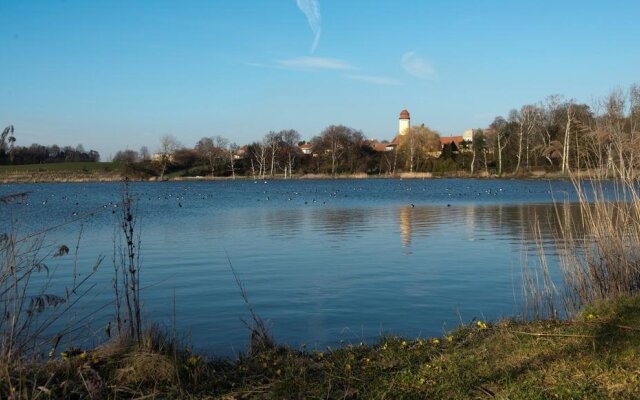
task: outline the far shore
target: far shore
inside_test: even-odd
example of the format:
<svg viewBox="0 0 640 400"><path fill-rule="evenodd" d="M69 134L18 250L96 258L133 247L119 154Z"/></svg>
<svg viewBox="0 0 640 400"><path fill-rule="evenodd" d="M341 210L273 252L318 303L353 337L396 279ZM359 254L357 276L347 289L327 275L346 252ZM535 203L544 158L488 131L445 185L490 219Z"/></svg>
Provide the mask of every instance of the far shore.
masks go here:
<svg viewBox="0 0 640 400"><path fill-rule="evenodd" d="M558 180L569 179L568 175L557 172L534 171L525 173L506 173L500 176L483 172L479 174L472 174L466 171L442 173L420 172L405 172L394 174L369 175L364 173L352 174L308 174L288 176L281 174L270 176L235 175L235 178L230 176L180 176L170 175L161 180L157 177L144 177L128 176L118 171L107 171L91 170L87 171L69 170L52 171L48 170L10 170L5 168L0 170L0 180L3 184L20 183L79 183L118 182L126 178L132 181L157 182L166 181L213 181L246 180L324 180L335 179L339 180L382 179L409 179L413 180L422 179L487 179ZM586 171L580 175L586 178L594 176L591 172Z"/></svg>
<svg viewBox="0 0 640 400"><path fill-rule="evenodd" d="M169 176L161 180L157 177L146 178L110 173L102 174L91 173L83 174L75 172L71 174L65 173L58 174L35 172L28 173L0 173L0 180L3 184L18 183L82 183L119 182L126 178L132 181L147 182L198 181L225 181L236 180L240 181L263 180L329 180L334 179L338 180L379 179L409 179L414 180L423 179L516 179L557 180L570 179L567 175L556 172L539 172L497 175L477 174L471 174L467 172L447 173L415 172L405 172L392 175L342 174L333 175L329 174L310 174L286 176L282 174L271 176L252 176L238 175L234 177L228 176ZM585 177L590 176L585 173Z"/></svg>

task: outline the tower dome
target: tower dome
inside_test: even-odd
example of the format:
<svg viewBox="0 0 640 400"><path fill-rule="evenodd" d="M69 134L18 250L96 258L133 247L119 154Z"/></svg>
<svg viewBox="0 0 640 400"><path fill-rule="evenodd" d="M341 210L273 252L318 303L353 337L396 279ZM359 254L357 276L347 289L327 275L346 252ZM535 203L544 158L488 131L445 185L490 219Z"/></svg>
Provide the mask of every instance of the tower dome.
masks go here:
<svg viewBox="0 0 640 400"><path fill-rule="evenodd" d="M400 113L399 119L410 119L410 115L408 111L409 110L403 109Z"/></svg>

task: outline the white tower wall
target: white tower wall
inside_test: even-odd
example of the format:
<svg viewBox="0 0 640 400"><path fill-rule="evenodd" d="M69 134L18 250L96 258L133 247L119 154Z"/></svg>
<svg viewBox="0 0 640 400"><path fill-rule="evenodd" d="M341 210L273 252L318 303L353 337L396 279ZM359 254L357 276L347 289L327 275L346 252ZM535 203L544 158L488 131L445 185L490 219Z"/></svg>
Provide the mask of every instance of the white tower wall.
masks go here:
<svg viewBox="0 0 640 400"><path fill-rule="evenodd" d="M399 127L398 134L401 135L405 135L407 130L410 128L410 119L401 119L403 118L399 119Z"/></svg>

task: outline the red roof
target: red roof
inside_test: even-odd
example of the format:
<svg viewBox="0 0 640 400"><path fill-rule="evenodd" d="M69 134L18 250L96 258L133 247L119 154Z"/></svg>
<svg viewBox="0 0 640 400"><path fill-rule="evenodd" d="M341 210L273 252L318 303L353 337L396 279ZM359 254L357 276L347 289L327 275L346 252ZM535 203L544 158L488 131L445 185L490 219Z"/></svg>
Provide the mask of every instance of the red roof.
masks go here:
<svg viewBox="0 0 640 400"><path fill-rule="evenodd" d="M372 146L374 151L379 152L383 152L387 151L387 148L394 145L392 145L388 143L376 143Z"/></svg>
<svg viewBox="0 0 640 400"><path fill-rule="evenodd" d="M440 137L440 142L443 146L452 143L450 142L454 142L457 146L458 145L464 140L463 136L451 136L449 137Z"/></svg>
<svg viewBox="0 0 640 400"><path fill-rule="evenodd" d="M302 149L311 149L312 147L312 145L310 143L306 143L302 145L299 147Z"/></svg>
<svg viewBox="0 0 640 400"><path fill-rule="evenodd" d="M410 115L408 111L409 110L403 109L400 113L399 119L410 119Z"/></svg>

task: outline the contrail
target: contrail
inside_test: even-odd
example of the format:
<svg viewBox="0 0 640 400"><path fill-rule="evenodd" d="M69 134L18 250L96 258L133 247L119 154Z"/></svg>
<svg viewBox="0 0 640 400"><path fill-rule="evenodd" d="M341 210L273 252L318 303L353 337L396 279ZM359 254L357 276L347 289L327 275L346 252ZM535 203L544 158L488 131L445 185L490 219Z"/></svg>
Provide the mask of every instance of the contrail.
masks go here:
<svg viewBox="0 0 640 400"><path fill-rule="evenodd" d="M296 0L297 5L300 10L304 13L307 18L310 27L314 35L314 39L311 48L311 53L314 53L319 41L321 32L321 17L318 0Z"/></svg>

